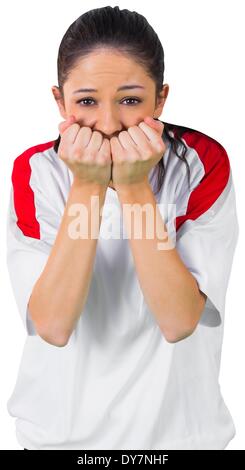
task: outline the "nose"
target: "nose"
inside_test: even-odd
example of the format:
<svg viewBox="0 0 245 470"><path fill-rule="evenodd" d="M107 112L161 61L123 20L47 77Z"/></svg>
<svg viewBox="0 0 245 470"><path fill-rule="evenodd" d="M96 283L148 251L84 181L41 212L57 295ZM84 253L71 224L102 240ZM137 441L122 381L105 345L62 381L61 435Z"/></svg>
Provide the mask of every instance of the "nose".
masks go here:
<svg viewBox="0 0 245 470"><path fill-rule="evenodd" d="M101 133L103 138L111 139L113 137L118 137L119 133L124 129L122 128L116 128L118 129L112 128L108 128L104 126L97 126L92 130L95 130L99 131Z"/></svg>
<svg viewBox="0 0 245 470"><path fill-rule="evenodd" d="M122 130L126 130L125 128L120 121L114 116L112 112L107 109L102 111L97 115L97 120L96 124L93 129L98 131L102 134L103 138L107 138L109 139L113 137L118 137L118 135Z"/></svg>

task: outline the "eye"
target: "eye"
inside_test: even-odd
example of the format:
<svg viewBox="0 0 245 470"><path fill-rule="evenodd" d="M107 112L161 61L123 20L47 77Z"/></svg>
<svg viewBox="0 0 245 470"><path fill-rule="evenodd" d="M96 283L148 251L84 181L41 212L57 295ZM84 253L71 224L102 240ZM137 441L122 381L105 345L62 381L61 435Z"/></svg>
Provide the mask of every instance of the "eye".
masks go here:
<svg viewBox="0 0 245 470"><path fill-rule="evenodd" d="M135 101L138 103L131 103L130 106L133 105L134 107L134 105L139 103L143 101L142 100L137 98L129 97L127 98L126 98L122 101L127 101L131 100L135 102ZM90 102L95 100L91 99L93 98L88 97L77 101L76 103L78 104L90 101ZM86 104L82 104L82 106L91 106L87 104Z"/></svg>
<svg viewBox="0 0 245 470"><path fill-rule="evenodd" d="M89 101L93 101L93 99L91 98L86 98L82 99L76 102L76 103L80 104L82 102ZM83 106L88 106L86 104Z"/></svg>
<svg viewBox="0 0 245 470"><path fill-rule="evenodd" d="M122 101L134 100L132 101L137 101L137 103L136 104L141 102L143 101L137 98L128 97L130 98L126 98ZM133 105L136 103L131 103Z"/></svg>

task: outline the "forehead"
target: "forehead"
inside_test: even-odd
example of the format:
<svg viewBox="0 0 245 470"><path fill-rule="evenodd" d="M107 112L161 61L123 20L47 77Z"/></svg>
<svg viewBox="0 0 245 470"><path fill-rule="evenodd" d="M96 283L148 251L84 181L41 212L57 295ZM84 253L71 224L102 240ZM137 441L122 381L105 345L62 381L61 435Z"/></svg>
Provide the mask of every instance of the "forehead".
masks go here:
<svg viewBox="0 0 245 470"><path fill-rule="evenodd" d="M99 92L108 83L111 87L115 88L132 81L146 87L152 86L152 79L147 75L146 70L131 57L122 54L113 50L97 50L78 60L74 69L70 73L68 78L64 85L64 90L71 91L84 87L96 88Z"/></svg>

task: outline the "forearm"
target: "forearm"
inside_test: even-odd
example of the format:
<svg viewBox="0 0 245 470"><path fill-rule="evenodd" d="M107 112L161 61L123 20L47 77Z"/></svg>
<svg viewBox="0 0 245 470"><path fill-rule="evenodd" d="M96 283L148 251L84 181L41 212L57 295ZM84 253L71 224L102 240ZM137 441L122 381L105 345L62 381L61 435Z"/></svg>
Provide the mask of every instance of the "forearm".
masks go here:
<svg viewBox="0 0 245 470"><path fill-rule="evenodd" d="M44 269L33 289L29 304L30 313L37 330L46 342L65 344L69 338L82 311L87 298L92 275L94 261L101 220L100 210L104 203L106 190L105 186L78 184L74 182L71 187L61 223L55 241ZM75 239L71 237L72 223L74 216L69 215L72 205L77 203L82 204L88 215L88 236L83 236ZM91 202L91 196L97 196L99 223L94 228L92 237L90 231L93 206ZM87 227L87 222L82 215L83 227Z"/></svg>
<svg viewBox="0 0 245 470"><path fill-rule="evenodd" d="M167 241L163 241L164 236L168 235L167 230L159 210L156 204L156 200L149 184L130 185L118 187L117 190L121 204L151 204L153 208L154 219L153 230L153 238L146 238L146 217L141 217L140 212L133 218L134 226L139 232L142 223L142 239L135 238L133 232L129 238L129 242L134 260L136 270L141 288L143 292L145 300L156 319L164 335L169 341L174 342L190 334L198 322L201 313L204 307L205 301L198 288L196 280L188 270L182 261L172 241L168 236ZM128 234L129 232L131 219L127 212L123 210L124 221ZM158 249L159 243L166 244L165 249Z"/></svg>

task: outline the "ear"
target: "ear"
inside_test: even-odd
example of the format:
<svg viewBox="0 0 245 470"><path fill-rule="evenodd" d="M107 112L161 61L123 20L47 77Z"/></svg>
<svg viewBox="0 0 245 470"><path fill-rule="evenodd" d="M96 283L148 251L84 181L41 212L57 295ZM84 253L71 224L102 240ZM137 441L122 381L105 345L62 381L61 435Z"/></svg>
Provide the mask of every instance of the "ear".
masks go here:
<svg viewBox="0 0 245 470"><path fill-rule="evenodd" d="M169 91L169 86L168 84L164 84L161 91L159 96L157 98L156 107L154 111L154 118L158 118L161 116Z"/></svg>
<svg viewBox="0 0 245 470"><path fill-rule="evenodd" d="M58 106L60 114L64 119L67 119L67 114L65 109L64 102L62 95L59 89L60 88L56 86L52 86L51 89L51 91Z"/></svg>

